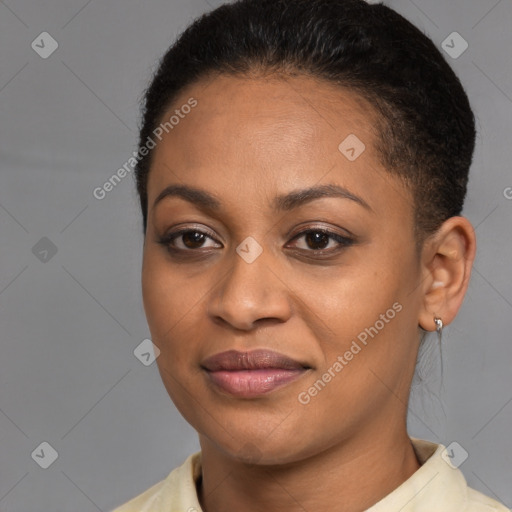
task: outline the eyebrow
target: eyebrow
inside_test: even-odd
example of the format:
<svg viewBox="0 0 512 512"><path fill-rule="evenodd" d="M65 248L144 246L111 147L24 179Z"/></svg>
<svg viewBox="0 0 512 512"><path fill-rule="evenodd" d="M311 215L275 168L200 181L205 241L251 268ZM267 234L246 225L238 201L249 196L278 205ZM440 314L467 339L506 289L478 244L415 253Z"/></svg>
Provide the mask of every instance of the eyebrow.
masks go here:
<svg viewBox="0 0 512 512"><path fill-rule="evenodd" d="M273 202L274 209L281 211L289 211L299 207L316 199L333 197L352 200L362 206L369 211L373 211L369 204L360 197L352 193L342 186L331 184L320 185L294 191L276 197ZM152 210L165 198L170 197L178 197L194 204L203 209L213 211L218 211L222 205L221 201L216 197L210 193L204 190L186 185L170 185L159 193L153 204Z"/></svg>

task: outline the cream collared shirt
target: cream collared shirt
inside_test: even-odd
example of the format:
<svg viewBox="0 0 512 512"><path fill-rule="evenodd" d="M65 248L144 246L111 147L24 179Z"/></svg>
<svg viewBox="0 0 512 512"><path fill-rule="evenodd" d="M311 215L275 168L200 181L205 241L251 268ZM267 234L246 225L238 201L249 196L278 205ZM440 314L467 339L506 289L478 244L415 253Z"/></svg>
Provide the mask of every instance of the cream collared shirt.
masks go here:
<svg viewBox="0 0 512 512"><path fill-rule="evenodd" d="M413 475L393 491L367 510L369 512L487 512L495 511L512 512L507 508L488 496L468 487L462 472L448 463L444 446L417 439L411 439L415 451L421 466ZM188 457L182 465L171 472L166 478L112 512L202 512L196 492L196 482L201 474L201 452L197 452Z"/></svg>

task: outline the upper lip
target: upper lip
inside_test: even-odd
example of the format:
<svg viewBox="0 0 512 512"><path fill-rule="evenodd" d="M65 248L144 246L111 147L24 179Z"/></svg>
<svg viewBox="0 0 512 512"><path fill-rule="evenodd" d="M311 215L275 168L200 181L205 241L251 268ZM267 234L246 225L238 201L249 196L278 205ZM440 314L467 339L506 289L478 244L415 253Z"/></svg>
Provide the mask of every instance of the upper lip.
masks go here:
<svg viewBox="0 0 512 512"><path fill-rule="evenodd" d="M310 367L280 353L264 349L249 351L244 351L230 350L220 353L214 355L205 359L201 364L202 367L210 371L230 371L245 370L268 369L287 369L291 370L306 369Z"/></svg>

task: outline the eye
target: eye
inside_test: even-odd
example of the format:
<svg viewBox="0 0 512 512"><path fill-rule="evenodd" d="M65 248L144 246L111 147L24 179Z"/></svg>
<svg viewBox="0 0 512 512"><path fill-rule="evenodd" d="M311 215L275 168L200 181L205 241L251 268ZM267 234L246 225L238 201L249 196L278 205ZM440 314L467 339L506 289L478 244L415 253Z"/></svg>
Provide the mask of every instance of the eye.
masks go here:
<svg viewBox="0 0 512 512"><path fill-rule="evenodd" d="M304 238L304 242L301 247L295 245L296 248L310 252L317 252L322 251L329 252L333 252L353 244L354 240L348 237L339 234L333 231L322 228L316 228L303 231L291 239L292 241Z"/></svg>
<svg viewBox="0 0 512 512"><path fill-rule="evenodd" d="M187 251L201 249L203 248L216 247L216 240L207 233L200 230L187 228L188 229L183 229L169 233L158 240L159 243L167 247L171 250ZM215 243L212 245L203 245L209 240Z"/></svg>
<svg viewBox="0 0 512 512"><path fill-rule="evenodd" d="M324 228L312 228L299 233L292 238L291 242L304 239L302 244L295 244L294 247L303 251L318 254L326 253L327 254L335 252L351 245L355 242L353 239ZM198 252L202 249L217 248L222 246L212 235L207 232L189 227L174 231L167 234L157 240L158 243L164 246L171 252Z"/></svg>

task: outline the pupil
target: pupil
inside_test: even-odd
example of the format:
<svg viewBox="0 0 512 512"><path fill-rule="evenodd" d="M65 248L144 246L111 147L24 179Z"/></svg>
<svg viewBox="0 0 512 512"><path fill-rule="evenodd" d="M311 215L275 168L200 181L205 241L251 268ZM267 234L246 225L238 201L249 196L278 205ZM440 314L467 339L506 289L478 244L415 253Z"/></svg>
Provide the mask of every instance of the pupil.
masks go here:
<svg viewBox="0 0 512 512"><path fill-rule="evenodd" d="M198 246L202 245L204 235L198 232L188 232L183 235L183 240L184 244L188 247L197 247L193 244L199 244L196 246ZM190 246L188 242L192 242Z"/></svg>
<svg viewBox="0 0 512 512"><path fill-rule="evenodd" d="M319 249L324 248L324 246L328 245L329 236L327 234L319 232L315 232L311 233L306 234L306 240L308 244L309 247L313 249ZM308 242L312 242L312 245L320 244L323 246L321 247L312 247L310 243Z"/></svg>

